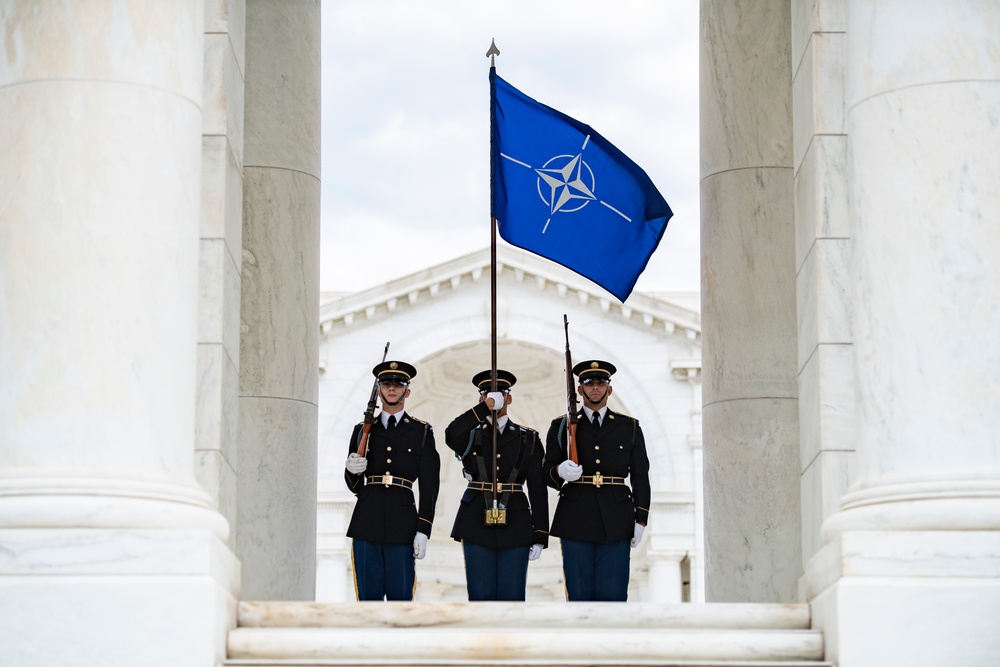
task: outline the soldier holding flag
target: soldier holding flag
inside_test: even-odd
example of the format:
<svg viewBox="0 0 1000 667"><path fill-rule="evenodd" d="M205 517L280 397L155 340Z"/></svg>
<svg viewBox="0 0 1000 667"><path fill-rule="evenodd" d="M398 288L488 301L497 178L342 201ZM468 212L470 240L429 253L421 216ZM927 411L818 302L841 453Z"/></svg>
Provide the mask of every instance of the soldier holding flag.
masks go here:
<svg viewBox="0 0 1000 667"><path fill-rule="evenodd" d="M513 400L509 390L517 380L513 373L497 369L495 390L491 392L492 372L487 370L475 375L472 381L480 393L479 403L454 419L445 431L447 445L461 462L468 484L461 501L452 533L454 540L462 541L469 601L494 600L525 601L528 561L537 559L548 542L548 513L547 490L542 474L543 448L537 431L515 424L507 415L507 407ZM496 420L496 449L493 448L493 420ZM497 511L493 511L495 498Z"/></svg>

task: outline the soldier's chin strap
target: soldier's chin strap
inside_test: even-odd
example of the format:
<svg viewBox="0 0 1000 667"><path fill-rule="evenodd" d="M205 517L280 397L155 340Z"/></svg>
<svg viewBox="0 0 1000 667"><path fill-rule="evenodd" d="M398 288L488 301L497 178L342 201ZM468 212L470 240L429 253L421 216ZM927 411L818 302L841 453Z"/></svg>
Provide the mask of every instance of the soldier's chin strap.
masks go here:
<svg viewBox="0 0 1000 667"><path fill-rule="evenodd" d="M610 384L605 386L605 391L600 400L596 402L591 401L588 396L586 392L584 392L585 404L587 404L587 407L595 411L595 408L591 408L591 403L599 405L607 399L609 394L608 393L610 389Z"/></svg>
<svg viewBox="0 0 1000 667"><path fill-rule="evenodd" d="M379 392L379 396L381 400L383 405L394 407L400 403L405 397L405 395L401 395L400 399L393 402L387 400L385 396L382 392L380 387Z"/></svg>

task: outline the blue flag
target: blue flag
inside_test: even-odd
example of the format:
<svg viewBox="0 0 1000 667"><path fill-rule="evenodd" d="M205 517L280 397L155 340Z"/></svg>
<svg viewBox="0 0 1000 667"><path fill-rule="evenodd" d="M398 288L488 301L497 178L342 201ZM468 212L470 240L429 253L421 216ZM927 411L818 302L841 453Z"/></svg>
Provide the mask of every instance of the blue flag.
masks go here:
<svg viewBox="0 0 1000 667"><path fill-rule="evenodd" d="M491 68L491 215L497 219L499 234L509 243L552 260L593 281L625 302L663 235L673 212L643 170L613 145L588 126L530 98L496 75L495 68Z"/></svg>

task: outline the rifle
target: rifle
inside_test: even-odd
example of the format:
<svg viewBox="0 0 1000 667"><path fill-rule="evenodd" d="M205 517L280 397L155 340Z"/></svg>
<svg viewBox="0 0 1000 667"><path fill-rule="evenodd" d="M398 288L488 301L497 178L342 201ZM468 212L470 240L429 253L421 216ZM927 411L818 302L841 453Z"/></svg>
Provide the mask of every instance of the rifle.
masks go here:
<svg viewBox="0 0 1000 667"><path fill-rule="evenodd" d="M374 419L374 412L378 390L379 382L376 376L373 386L370 398L364 416L364 423L362 431L362 435L357 452L360 456L364 457L366 453L368 439ZM385 346L382 362L385 362L390 343L388 341Z"/></svg>
<svg viewBox="0 0 1000 667"><path fill-rule="evenodd" d="M565 359L566 371L567 405L567 446L568 458L574 463L579 463L576 443L576 434L578 418L577 411L575 385L572 372L572 360L568 332L568 318L564 313L564 323L566 343Z"/></svg>

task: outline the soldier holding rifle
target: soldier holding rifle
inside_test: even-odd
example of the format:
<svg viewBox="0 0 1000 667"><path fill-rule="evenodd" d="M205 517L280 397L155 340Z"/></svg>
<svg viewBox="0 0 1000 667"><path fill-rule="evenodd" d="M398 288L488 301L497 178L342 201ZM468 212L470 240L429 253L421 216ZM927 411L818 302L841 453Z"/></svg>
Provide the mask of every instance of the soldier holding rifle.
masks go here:
<svg viewBox="0 0 1000 667"><path fill-rule="evenodd" d="M511 372L497 369L495 386L491 369L475 375L472 380L480 394L479 403L454 419L446 430L446 443L461 462L468 484L461 501L451 536L462 543L469 601L497 600L525 601L528 561L537 559L548 542L548 513L547 490L542 474L543 448L536 430L514 424L507 415L507 408L513 399L509 392L517 379ZM497 429L494 449L494 421Z"/></svg>
<svg viewBox="0 0 1000 667"><path fill-rule="evenodd" d="M415 559L423 559L431 531L439 485L440 462L431 425L406 414L404 407L416 369L410 364L400 361L384 361L373 368L376 381L364 421L355 426L351 436L344 480L358 499L346 534L353 539L353 559L357 600L412 600L415 581ZM381 413L374 415L376 391L381 403ZM416 501L413 488L416 483L419 493L419 507Z"/></svg>
<svg viewBox="0 0 1000 667"><path fill-rule="evenodd" d="M648 519L650 501L649 464L642 431L637 419L610 410L606 404L612 393L611 376L618 370L610 362L589 359L570 367L567 325L568 414L553 420L547 434L544 470L547 484L560 492L551 530L561 541L564 577L569 601L625 601L627 597L631 548L637 547ZM583 407L576 412L570 368L579 381L578 393L583 399Z"/></svg>

